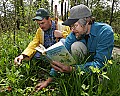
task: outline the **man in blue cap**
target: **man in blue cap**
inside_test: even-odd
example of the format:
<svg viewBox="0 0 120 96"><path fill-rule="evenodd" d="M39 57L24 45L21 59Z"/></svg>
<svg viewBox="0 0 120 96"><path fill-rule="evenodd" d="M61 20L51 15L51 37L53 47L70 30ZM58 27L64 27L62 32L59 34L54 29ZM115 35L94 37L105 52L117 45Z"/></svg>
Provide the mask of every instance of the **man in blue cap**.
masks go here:
<svg viewBox="0 0 120 96"><path fill-rule="evenodd" d="M22 55L17 56L14 61L16 65L17 64L20 64L22 60L28 59L28 60L32 58L32 57L36 57L34 58L39 59L40 57L40 53L36 52L35 48L40 44L44 45L45 47L46 48L47 48L56 43L56 39L54 39L59 37L62 38L66 38L66 37L69 33L70 32L70 28L68 26L64 26L62 25L62 21L58 21L58 28L56 31L56 26L55 21L51 20L50 14L49 14L48 10L44 9L45 8L41 8L36 11L36 15L33 19L33 21L36 21L39 26L39 28L38 28L35 36L31 42L30 42L28 46L21 54Z"/></svg>

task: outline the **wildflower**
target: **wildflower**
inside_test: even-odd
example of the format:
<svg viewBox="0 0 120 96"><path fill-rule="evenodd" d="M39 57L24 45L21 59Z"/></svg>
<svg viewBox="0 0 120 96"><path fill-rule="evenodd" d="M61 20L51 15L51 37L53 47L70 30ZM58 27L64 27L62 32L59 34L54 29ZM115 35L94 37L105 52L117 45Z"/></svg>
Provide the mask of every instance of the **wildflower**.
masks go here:
<svg viewBox="0 0 120 96"><path fill-rule="evenodd" d="M109 65L110 64L113 64L112 60L108 60Z"/></svg>
<svg viewBox="0 0 120 96"><path fill-rule="evenodd" d="M100 73L99 67L98 69L96 66L96 68L92 66L90 66L90 70L91 69L93 73Z"/></svg>

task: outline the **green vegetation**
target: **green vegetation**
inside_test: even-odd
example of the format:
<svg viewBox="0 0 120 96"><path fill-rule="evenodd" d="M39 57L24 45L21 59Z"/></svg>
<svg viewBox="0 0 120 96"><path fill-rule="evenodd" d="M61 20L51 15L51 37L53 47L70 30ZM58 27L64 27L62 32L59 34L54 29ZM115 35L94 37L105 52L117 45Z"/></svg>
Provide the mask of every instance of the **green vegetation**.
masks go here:
<svg viewBox="0 0 120 96"><path fill-rule="evenodd" d="M120 56L116 56L116 58L110 61L105 64L107 68L107 73L97 69L91 68L93 72L93 74L84 73L83 71L79 70L70 74L61 74L56 78L54 78L54 82L53 82L46 88L38 92L39 93L34 92L34 88L38 81L42 81L46 79L49 75L49 72L51 68L50 64L43 58L40 59L42 60L37 61L33 59L30 61L23 61L21 66L16 66L14 64L14 58L20 54L26 48L29 43L33 38L38 27L36 23L31 20L34 16L37 9L41 7L43 7L49 9L49 8L52 10L49 10L52 15L54 15L53 6L49 4L47 0L27 0L27 2L23 2L23 0L1 0L0 9L0 42L0 96L119 96L120 92ZM111 3L115 6L111 6L103 0L67 0L71 2L68 3L72 6L82 3L89 6L92 10L93 16L97 17L96 18L96 21L104 22L109 24L113 27L115 40L115 46L116 46L120 47L120 11L119 0L112 0L115 1ZM63 9L62 9L61 13L60 19L65 20L62 15L63 15ZM63 8L63 0L60 0L61 6ZM65 14L68 15L70 14Z"/></svg>
<svg viewBox="0 0 120 96"><path fill-rule="evenodd" d="M29 34L22 31L20 33L16 35L18 39L16 40L17 44L14 44L13 39L12 41L13 34L9 34L9 32L4 33L1 35L2 39L0 42L0 96L118 96L119 93L120 95L120 85L119 87L120 79L120 71L120 63L119 61L120 57L110 61L105 64L107 68L107 73L94 68L90 68L93 72L93 74L89 74L84 72L80 70L76 70L78 71L70 74L59 74L58 78L54 78L54 82L53 82L46 88L38 92L39 93L34 92L34 88L38 81L39 80L41 81L46 79L49 75L50 68L50 64L42 59L44 61L36 61L32 59L31 61L24 61L21 66L15 66L13 61L15 57L23 51L23 50L32 39L33 34L29 33Z"/></svg>
<svg viewBox="0 0 120 96"><path fill-rule="evenodd" d="M115 41L114 42L115 46L120 47L120 34L118 33L114 33L114 39Z"/></svg>

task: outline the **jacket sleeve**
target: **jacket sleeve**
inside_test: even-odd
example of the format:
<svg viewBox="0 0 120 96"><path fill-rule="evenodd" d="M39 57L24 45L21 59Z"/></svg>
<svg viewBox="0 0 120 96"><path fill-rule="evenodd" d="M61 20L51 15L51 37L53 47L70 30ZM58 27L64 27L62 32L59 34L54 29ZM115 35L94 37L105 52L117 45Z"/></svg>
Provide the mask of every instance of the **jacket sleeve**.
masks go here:
<svg viewBox="0 0 120 96"><path fill-rule="evenodd" d="M41 43L42 45L43 41L42 37L43 35L42 31L39 27L38 29L35 36L31 42L30 42L28 46L22 53L23 54L29 56L31 58L35 53L36 52L35 47L36 47Z"/></svg>

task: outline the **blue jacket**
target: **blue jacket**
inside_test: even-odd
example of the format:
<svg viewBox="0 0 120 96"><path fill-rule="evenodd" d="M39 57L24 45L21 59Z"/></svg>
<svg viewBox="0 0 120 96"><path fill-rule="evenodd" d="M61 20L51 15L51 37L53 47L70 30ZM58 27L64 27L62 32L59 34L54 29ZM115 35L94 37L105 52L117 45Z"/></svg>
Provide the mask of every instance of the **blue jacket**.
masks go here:
<svg viewBox="0 0 120 96"><path fill-rule="evenodd" d="M113 31L111 27L112 26L106 25L108 24L102 23L94 22L91 26L90 32L87 44L86 43L86 42L84 38L81 40L80 41L84 43L87 46L88 50L90 55L91 53L91 61L87 62L84 64L76 64L76 68L79 67L83 70L86 70L84 71L88 70L89 66L93 66L96 67L101 68L103 67L105 62L110 59L111 59L112 52L114 44L114 38ZM71 32L67 37L65 41L65 45L68 50L71 51L70 48L71 50L71 46L74 42L78 41L77 40L73 32ZM54 76L54 72L49 72L52 73L51 75L53 74ZM54 71L53 68L52 71Z"/></svg>

